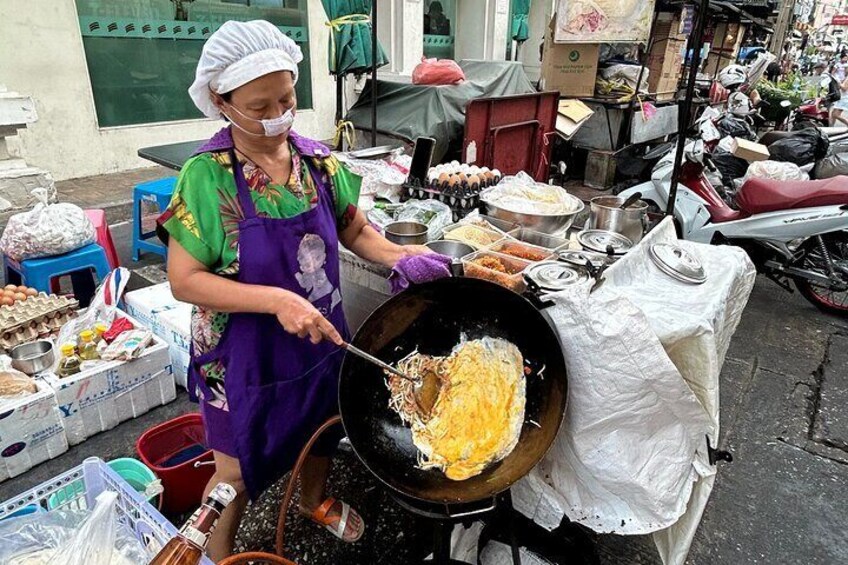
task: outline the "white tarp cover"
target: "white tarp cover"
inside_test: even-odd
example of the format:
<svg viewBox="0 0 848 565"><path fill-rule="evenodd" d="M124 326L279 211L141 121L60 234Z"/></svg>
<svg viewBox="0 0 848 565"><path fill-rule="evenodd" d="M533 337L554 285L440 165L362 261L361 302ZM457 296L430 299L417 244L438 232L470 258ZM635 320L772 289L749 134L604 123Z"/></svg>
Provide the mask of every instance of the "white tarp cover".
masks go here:
<svg viewBox="0 0 848 565"><path fill-rule="evenodd" d="M561 335L569 376L568 407L562 429L547 457L512 490L515 507L544 527L555 528L564 515L596 531L623 534L652 534L665 565L683 564L713 485L715 469L708 464L705 436L709 436L714 447L718 436L718 378L729 343L752 289L756 273L746 254L738 248L678 242L699 257L709 278L702 286L677 282L657 269L648 255L648 246L657 242L677 241L672 222L668 218L644 238L642 242L605 273L606 282L589 296L587 287L556 295L557 304L547 310Z"/></svg>

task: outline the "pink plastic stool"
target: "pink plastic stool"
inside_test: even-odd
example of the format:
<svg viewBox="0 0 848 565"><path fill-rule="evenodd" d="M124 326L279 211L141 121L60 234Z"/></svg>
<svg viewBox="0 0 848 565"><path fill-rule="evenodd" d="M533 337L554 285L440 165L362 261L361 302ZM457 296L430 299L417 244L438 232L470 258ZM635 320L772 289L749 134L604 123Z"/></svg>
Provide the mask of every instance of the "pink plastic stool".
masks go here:
<svg viewBox="0 0 848 565"><path fill-rule="evenodd" d="M120 266L119 259L112 239L110 230L106 220L105 211L101 209L92 209L84 211L87 216L93 225L95 230L95 238L97 243L104 248L110 268L114 269ZM60 294L60 280L56 278L51 281L51 291L55 294Z"/></svg>
<svg viewBox="0 0 848 565"><path fill-rule="evenodd" d="M109 227L106 221L105 211L101 209L90 209L84 211L95 228L96 234L96 242L102 246L105 250L110 267L114 269L120 266L120 262L114 245Z"/></svg>

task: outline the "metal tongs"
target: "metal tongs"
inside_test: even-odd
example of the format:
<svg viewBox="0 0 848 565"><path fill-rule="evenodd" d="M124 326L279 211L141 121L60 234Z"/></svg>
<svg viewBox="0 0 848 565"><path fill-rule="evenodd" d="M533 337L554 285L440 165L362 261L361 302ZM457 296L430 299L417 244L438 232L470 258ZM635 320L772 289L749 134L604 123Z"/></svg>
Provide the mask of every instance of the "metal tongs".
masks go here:
<svg viewBox="0 0 848 565"><path fill-rule="evenodd" d="M345 350L399 377L416 384L420 384L421 380L412 377L400 371L391 365L356 347L349 343L344 343L342 346Z"/></svg>

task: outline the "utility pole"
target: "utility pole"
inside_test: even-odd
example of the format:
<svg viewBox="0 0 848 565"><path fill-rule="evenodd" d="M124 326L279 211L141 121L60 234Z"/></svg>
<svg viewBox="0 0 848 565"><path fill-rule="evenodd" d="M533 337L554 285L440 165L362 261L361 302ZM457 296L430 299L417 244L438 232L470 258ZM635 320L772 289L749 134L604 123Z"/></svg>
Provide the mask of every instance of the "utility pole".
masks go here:
<svg viewBox="0 0 848 565"><path fill-rule="evenodd" d="M794 11L795 0L782 0L782 2L775 27L768 50L779 57L781 56L784 43L788 34L792 20Z"/></svg>

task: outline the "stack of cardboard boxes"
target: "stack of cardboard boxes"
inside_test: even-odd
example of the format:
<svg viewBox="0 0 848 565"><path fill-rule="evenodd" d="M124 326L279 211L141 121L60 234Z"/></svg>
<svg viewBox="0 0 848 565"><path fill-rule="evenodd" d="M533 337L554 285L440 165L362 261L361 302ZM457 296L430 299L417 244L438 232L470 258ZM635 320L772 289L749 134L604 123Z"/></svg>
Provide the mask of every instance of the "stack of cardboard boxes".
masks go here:
<svg viewBox="0 0 848 565"><path fill-rule="evenodd" d="M648 58L649 81L648 79L649 92L656 95L656 100L663 101L673 99L678 89L679 82L683 71L687 38L679 13L661 12L657 14L652 36L653 40Z"/></svg>
<svg viewBox="0 0 848 565"><path fill-rule="evenodd" d="M541 82L540 86L542 90L558 90L563 97L590 97L594 94L600 48L600 44L564 44L554 43L553 33L556 17L551 22L545 37L541 67Z"/></svg>

